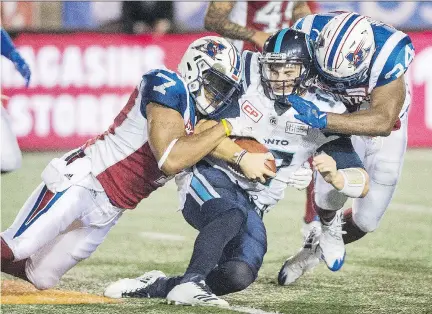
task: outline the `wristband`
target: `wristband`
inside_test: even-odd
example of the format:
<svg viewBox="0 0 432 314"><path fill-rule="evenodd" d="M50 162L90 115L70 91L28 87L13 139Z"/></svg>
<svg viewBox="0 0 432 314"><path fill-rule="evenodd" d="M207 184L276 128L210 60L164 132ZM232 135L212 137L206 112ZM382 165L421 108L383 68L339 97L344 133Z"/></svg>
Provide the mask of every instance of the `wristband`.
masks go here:
<svg viewBox="0 0 432 314"><path fill-rule="evenodd" d="M366 178L362 171L357 168L348 168L346 169L342 169L337 171L344 177L344 185L340 192L345 195L352 198L356 198L360 197L364 189L366 182Z"/></svg>
<svg viewBox="0 0 432 314"><path fill-rule="evenodd" d="M247 152L247 150L243 149L241 152L237 153L236 153L233 155L237 157L235 163L238 167L243 157Z"/></svg>
<svg viewBox="0 0 432 314"><path fill-rule="evenodd" d="M224 119L222 119L221 122L223 126L227 137L229 137L231 134L230 130L227 124L227 121Z"/></svg>

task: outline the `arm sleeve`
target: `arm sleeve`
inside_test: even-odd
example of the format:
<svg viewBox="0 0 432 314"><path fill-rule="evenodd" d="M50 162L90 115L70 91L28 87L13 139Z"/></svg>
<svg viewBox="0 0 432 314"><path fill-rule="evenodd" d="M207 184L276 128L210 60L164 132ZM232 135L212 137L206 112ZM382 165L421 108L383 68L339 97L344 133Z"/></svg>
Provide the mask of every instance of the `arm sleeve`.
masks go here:
<svg viewBox="0 0 432 314"><path fill-rule="evenodd" d="M321 146L318 150L318 152L324 152L333 158L336 162L337 169L356 168L365 168L357 153L355 151L351 141L351 137L341 137L336 139Z"/></svg>
<svg viewBox="0 0 432 314"><path fill-rule="evenodd" d="M2 28L1 29L1 54L7 58L10 59L10 54L16 49L13 43L11 38L7 32Z"/></svg>

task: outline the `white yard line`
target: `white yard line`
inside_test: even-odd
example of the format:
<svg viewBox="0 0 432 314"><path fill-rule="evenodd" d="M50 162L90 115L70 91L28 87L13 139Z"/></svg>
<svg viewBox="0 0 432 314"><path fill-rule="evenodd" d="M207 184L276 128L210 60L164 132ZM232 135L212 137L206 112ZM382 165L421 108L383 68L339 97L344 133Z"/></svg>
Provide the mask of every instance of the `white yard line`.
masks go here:
<svg viewBox="0 0 432 314"><path fill-rule="evenodd" d="M246 307L236 306L231 306L230 305L229 310L238 312L242 313L255 314L280 314L280 312L269 312L259 309Z"/></svg>
<svg viewBox="0 0 432 314"><path fill-rule="evenodd" d="M141 232L140 235L141 236L144 238L153 240L170 241L184 241L185 239L185 237L181 235L171 234L164 233L150 232Z"/></svg>

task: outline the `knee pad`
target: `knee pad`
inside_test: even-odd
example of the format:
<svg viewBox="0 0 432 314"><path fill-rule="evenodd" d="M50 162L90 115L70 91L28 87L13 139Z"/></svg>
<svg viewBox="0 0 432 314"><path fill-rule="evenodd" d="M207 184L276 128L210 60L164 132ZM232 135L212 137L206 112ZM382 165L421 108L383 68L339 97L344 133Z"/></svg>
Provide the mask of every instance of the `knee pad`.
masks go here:
<svg viewBox="0 0 432 314"><path fill-rule="evenodd" d="M256 280L257 274L253 271L251 267L244 262L240 261L233 260L224 263L212 271L206 279L207 283L213 292L217 295L223 295L236 292L241 291L245 289Z"/></svg>
<svg viewBox="0 0 432 314"><path fill-rule="evenodd" d="M246 289L249 285L253 283L257 277L257 273L253 271L249 265L242 261L230 261L226 263L228 279L231 285L235 291L240 291Z"/></svg>
<svg viewBox="0 0 432 314"><path fill-rule="evenodd" d="M376 159L373 170L371 175L371 179L375 182L382 185L391 186L395 186L398 182L400 170L402 163L401 161L389 161L381 159Z"/></svg>

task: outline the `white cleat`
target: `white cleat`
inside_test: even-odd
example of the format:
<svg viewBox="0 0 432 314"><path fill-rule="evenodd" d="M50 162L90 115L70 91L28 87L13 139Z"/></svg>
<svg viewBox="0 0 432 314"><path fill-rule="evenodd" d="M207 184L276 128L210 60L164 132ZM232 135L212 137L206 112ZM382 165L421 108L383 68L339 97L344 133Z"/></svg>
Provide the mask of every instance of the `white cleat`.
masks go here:
<svg viewBox="0 0 432 314"><path fill-rule="evenodd" d="M162 272L157 270L153 270L144 274L141 276L134 279L127 278L121 279L111 284L106 288L104 292L104 296L117 299L122 298L140 298L149 297L147 289L151 285L159 278L166 277L166 275Z"/></svg>
<svg viewBox="0 0 432 314"><path fill-rule="evenodd" d="M167 296L167 300L168 304L181 305L191 305L212 306L229 307L228 302L218 297L211 292L210 288L206 285L204 281L200 281L199 283L193 282L187 282L176 286L169 292Z"/></svg>
<svg viewBox="0 0 432 314"><path fill-rule="evenodd" d="M321 250L318 244L318 240L321 229L313 228L309 234L306 239L303 247L296 255L292 256L286 260L279 272L278 277L278 281L279 285L290 285L292 284L305 273L310 270L317 266L320 262Z"/></svg>
<svg viewBox="0 0 432 314"><path fill-rule="evenodd" d="M344 262L345 256L345 248L342 236L346 232L342 230L343 218L343 212L340 210L333 219L328 225L322 224L322 232L319 238L319 245L321 249L322 253L322 258L325 262L330 270L334 271L338 271L342 266Z"/></svg>
<svg viewBox="0 0 432 314"><path fill-rule="evenodd" d="M303 225L301 229L301 232L303 236L303 239L306 241L310 233L313 229L316 229L320 234L321 230L321 223L318 216L318 220L313 220L313 221L309 223L303 222Z"/></svg>

